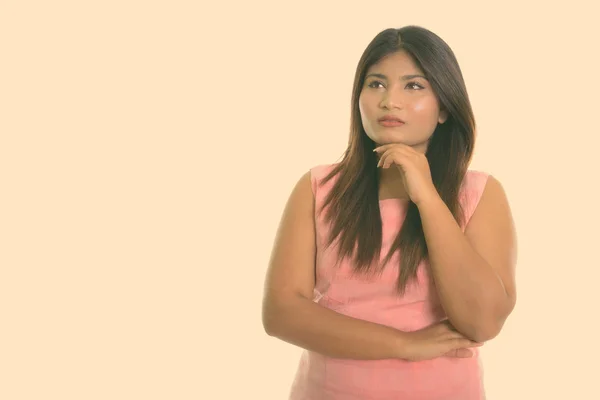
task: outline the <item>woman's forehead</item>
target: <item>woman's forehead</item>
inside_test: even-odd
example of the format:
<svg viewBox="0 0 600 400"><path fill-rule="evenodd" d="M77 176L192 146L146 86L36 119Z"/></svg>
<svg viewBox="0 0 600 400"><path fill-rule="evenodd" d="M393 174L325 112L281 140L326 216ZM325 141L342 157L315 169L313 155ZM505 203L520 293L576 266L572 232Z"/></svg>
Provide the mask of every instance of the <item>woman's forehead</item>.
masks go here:
<svg viewBox="0 0 600 400"><path fill-rule="evenodd" d="M398 76L405 75L422 74L422 72L414 62L411 56L406 53L403 51L387 55L376 63L369 67L367 73L377 73L383 75L391 75Z"/></svg>

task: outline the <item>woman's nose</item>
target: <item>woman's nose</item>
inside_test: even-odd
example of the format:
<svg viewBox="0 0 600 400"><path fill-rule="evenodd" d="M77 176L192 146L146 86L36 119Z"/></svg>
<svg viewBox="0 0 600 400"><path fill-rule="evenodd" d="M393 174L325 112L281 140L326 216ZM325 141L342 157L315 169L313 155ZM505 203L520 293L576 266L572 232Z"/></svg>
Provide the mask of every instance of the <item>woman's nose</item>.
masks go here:
<svg viewBox="0 0 600 400"><path fill-rule="evenodd" d="M388 109L397 108L402 108L404 103L402 96L402 94L397 91L393 90L385 91L381 104L381 106Z"/></svg>

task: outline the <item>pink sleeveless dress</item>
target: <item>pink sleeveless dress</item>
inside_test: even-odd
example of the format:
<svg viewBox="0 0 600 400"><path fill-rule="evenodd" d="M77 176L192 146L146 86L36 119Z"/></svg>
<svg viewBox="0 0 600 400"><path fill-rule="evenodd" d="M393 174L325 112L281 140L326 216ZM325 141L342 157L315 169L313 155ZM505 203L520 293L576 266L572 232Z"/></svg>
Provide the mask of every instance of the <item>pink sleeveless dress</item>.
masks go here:
<svg viewBox="0 0 600 400"><path fill-rule="evenodd" d="M482 380L482 372L478 349L474 349L476 356L471 358L456 358L442 357L431 360L412 362L394 359L386 360L355 360L330 358L315 352L304 350L290 392L289 400L481 400L485 398ZM329 228L322 215L316 215L317 248L316 283L313 300L322 306L349 316L389 326L404 331L411 331L419 329L446 318L423 262L419 267L417 283L409 286L402 298L394 291L398 272L398 255L394 256L382 274L373 279L351 275L351 265L344 262L334 269L337 247L325 248ZM397 199L380 200L383 235L381 261L385 256L404 220L406 203ZM473 213L487 181L488 174L479 171L469 170L461 188L461 201L468 221ZM318 165L311 169L313 191L316 201L316 211L322 205L337 176L322 186L316 185L336 164Z"/></svg>

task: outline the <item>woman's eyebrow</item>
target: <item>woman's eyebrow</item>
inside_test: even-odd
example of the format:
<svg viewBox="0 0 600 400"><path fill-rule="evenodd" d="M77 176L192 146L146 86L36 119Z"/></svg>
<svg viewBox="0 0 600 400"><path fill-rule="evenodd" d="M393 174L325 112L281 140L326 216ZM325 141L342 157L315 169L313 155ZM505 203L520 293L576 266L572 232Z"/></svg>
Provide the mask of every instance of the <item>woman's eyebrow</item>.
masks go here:
<svg viewBox="0 0 600 400"><path fill-rule="evenodd" d="M415 78L421 78L426 80L428 79L424 76L419 74L413 74L409 75L405 75L400 78L403 80L407 80ZM382 79L387 80L387 78L384 74L376 73L371 73L366 76L365 79L371 77L376 77Z"/></svg>

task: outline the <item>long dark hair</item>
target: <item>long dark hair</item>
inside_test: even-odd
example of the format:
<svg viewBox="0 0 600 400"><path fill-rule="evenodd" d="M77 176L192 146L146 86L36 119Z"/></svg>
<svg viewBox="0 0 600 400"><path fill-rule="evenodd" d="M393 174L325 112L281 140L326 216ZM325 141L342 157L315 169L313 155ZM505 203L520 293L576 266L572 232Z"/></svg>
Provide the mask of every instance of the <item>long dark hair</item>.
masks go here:
<svg viewBox="0 0 600 400"><path fill-rule="evenodd" d="M364 131L359 108L359 99L368 69L387 55L404 50L424 73L438 99L441 108L449 114L444 124L438 124L430 139L426 154L430 167L433 182L440 196L461 226L464 222L464 215L459 199L459 191L471 160L475 141L475 120L460 67L451 48L437 35L422 27L412 25L396 29L391 28L381 31L366 48L359 61L355 75L351 101L351 113L349 142L342 159L323 180L321 185L337 175L337 179L319 211L329 206L325 219L331 223L328 246L337 239L339 244L339 259L353 257L356 272L381 271L396 251L400 251L400 271L397 285L399 293L403 293L408 282L415 277L420 262L428 259L428 252L418 207L410 201L402 227L382 264L374 268L372 263L379 260L382 247L382 224L378 196L379 179L376 156L373 151L375 144Z"/></svg>

